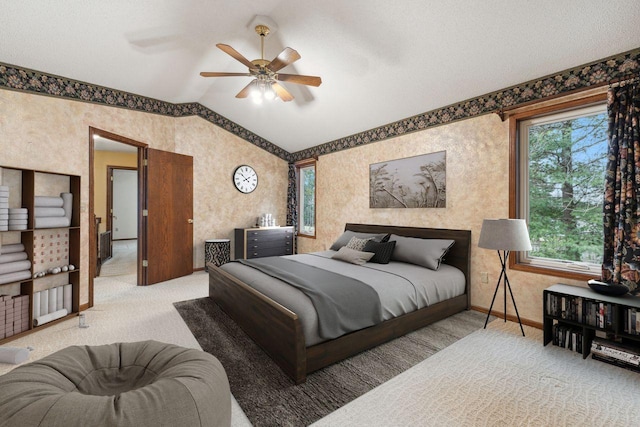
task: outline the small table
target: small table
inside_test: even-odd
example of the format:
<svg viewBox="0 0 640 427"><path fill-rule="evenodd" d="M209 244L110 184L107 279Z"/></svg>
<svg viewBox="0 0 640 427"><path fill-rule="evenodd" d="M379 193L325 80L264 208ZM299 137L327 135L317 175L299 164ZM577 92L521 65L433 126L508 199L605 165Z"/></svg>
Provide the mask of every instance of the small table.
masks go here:
<svg viewBox="0 0 640 427"><path fill-rule="evenodd" d="M219 266L226 263L230 262L230 239L210 239L205 241L205 271L208 271L207 267L207 263L212 262L214 265Z"/></svg>

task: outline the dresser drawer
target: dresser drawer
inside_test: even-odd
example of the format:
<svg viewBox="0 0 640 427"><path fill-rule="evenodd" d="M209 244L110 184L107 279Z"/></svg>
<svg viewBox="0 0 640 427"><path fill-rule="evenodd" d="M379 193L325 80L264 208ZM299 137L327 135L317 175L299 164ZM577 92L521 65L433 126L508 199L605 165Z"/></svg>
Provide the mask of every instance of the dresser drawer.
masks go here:
<svg viewBox="0 0 640 427"><path fill-rule="evenodd" d="M273 247L271 248L260 248L253 250L247 250L246 257L248 259L273 256L292 255L292 247L285 248L279 247Z"/></svg>

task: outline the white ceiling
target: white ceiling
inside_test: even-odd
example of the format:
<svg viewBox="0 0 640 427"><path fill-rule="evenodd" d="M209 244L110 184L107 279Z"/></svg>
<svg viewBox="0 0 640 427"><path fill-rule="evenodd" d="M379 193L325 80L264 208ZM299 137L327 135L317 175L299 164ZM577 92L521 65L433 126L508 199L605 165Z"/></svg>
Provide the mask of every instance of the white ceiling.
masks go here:
<svg viewBox="0 0 640 427"><path fill-rule="evenodd" d="M394 0L233 0L57 0L0 0L0 62L16 65L175 103L198 102L288 151L294 152L503 88L640 47L640 1L636 0ZM214 46L218 43L229 44L250 60L260 58L260 41L250 24L256 15L269 16L279 28L265 39L265 57L272 60L286 45L297 50L303 58L281 72L321 76L323 83L319 88L282 83L297 99L288 103L278 101L257 106L248 99L235 99L235 95L250 81L250 77L200 78L199 71L247 72L244 66Z"/></svg>

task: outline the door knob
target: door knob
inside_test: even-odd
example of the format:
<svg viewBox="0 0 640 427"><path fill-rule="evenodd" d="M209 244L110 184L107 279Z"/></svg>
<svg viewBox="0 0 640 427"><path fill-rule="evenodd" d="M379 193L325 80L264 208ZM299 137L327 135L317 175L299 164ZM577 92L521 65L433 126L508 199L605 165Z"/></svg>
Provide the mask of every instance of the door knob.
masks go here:
<svg viewBox="0 0 640 427"><path fill-rule="evenodd" d="M193 224L194 220L193 222L193 219L188 219L188 221L186 221L190 224Z"/></svg>

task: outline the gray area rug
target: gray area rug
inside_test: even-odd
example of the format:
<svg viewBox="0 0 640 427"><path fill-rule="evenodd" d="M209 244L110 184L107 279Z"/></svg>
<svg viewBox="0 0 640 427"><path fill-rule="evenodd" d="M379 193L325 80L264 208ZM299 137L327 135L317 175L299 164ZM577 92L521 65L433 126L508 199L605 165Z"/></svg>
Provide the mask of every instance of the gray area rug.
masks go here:
<svg viewBox="0 0 640 427"><path fill-rule="evenodd" d="M231 391L251 422L256 426L307 426L404 371L474 331L483 327L485 315L474 311L463 312L308 375L306 383L296 386L264 352L208 297L194 300L179 302L174 305L203 349L217 357L223 365L229 378Z"/></svg>

